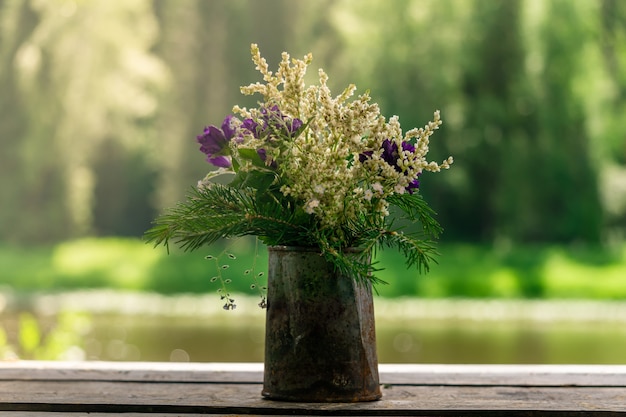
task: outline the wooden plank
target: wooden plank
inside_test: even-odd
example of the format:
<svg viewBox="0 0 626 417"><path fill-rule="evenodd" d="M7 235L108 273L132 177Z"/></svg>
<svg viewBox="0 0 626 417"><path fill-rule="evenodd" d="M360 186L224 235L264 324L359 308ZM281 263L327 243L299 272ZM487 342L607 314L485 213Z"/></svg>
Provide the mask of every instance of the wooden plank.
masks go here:
<svg viewBox="0 0 626 417"><path fill-rule="evenodd" d="M553 386L605 386L626 387L626 365L433 365L411 364L383 364L379 366L381 383L399 385L476 385ZM0 380L37 380L56 379L65 380L140 381L261 383L263 378L263 363L161 363L139 362L67 362L17 361L0 364Z"/></svg>
<svg viewBox="0 0 626 417"><path fill-rule="evenodd" d="M555 365L380 365L384 396L382 401L356 404L312 404L269 401L260 397L263 364L255 363L196 363L56 362L18 361L0 363L0 417L27 415L38 417L54 415L73 416L124 413L129 416L220 415L474 415L482 416L587 415L626 415L626 366L580 365L569 366Z"/></svg>
<svg viewBox="0 0 626 417"><path fill-rule="evenodd" d="M192 382L220 382L261 383L263 379L263 363L178 363L156 362L68 362L46 361L16 361L0 363L0 380L43 380L58 379L62 380L155 381Z"/></svg>
<svg viewBox="0 0 626 417"><path fill-rule="evenodd" d="M112 417L112 413L72 412L70 416L64 412L60 413L54 412L39 411L17 412L13 411L5 412L0 411L0 417ZM143 413L136 413L124 413L123 417L192 417L205 417L209 415L213 417L233 417L236 415L230 414L200 414L194 413L190 414L172 413L153 413L149 412ZM287 417L287 415L270 414L273 416L278 417ZM254 414L249 414L249 416L254 416Z"/></svg>
<svg viewBox="0 0 626 417"><path fill-rule="evenodd" d="M64 412L55 412L37 411L17 412L13 411L5 412L0 411L0 417L68 417L68 414ZM123 417L181 417L181 413L124 413ZM112 417L112 413L102 413L80 412L72 412L70 417ZM206 417L208 414L184 414L184 417ZM228 415L222 414L210 414L214 417L232 417L232 414Z"/></svg>
<svg viewBox="0 0 626 417"><path fill-rule="evenodd" d="M76 412L72 412L69 416L67 413L45 412L42 415L41 411L0 411L0 417L76 417L112 417L111 413L98 413ZM201 414L159 413L124 413L124 417L182 417L180 416L189 417L207 417L205 413ZM207 414L213 417L236 417L236 415L230 414ZM288 417L285 415L271 414L272 416L279 417ZM254 416L254 414L246 414L249 416Z"/></svg>
<svg viewBox="0 0 626 417"><path fill-rule="evenodd" d="M255 414L316 415L325 414L362 415L430 415L436 411L440 415L455 413L490 413L539 411L562 412L589 412L606 411L626 413L626 390L622 388L592 387L527 387L493 386L391 386L383 388L383 400L369 403L347 404L318 404L269 401L261 398L259 384L189 383L153 382L59 381L0 381L0 411L103 412L115 413L128 412L145 412L193 414Z"/></svg>
<svg viewBox="0 0 626 417"><path fill-rule="evenodd" d="M5 412L0 411L0 417L110 417L118 414L104 413L80 412L73 412L68 416L68 413L64 412L31 411L23 412L17 412L13 411ZM209 415L213 417L229 417L240 416L241 414L236 415L230 414L201 414L193 413L189 414L173 413L167 413L137 412L127 413L123 413L123 417L194 417L205 417ZM279 417L287 417L287 415L271 414L272 416ZM246 414L249 416L253 416L256 414Z"/></svg>
<svg viewBox="0 0 626 417"><path fill-rule="evenodd" d="M67 413L63 413L47 412L43 414L39 411L0 411L0 417L68 417ZM124 413L124 417L181 417L180 413ZM111 417L111 413L83 413L80 412L76 413L72 413L71 417ZM206 417L206 414L185 414L185 417ZM218 414L212 414L212 416L219 416ZM226 414L222 414L221 416L227 416Z"/></svg>
<svg viewBox="0 0 626 417"><path fill-rule="evenodd" d="M386 364L380 366L380 378L382 383L389 384L402 384L433 385L443 384L476 386L489 385L532 386L603 386L626 387L626 366L622 365L406 365L400 364L396 365Z"/></svg>

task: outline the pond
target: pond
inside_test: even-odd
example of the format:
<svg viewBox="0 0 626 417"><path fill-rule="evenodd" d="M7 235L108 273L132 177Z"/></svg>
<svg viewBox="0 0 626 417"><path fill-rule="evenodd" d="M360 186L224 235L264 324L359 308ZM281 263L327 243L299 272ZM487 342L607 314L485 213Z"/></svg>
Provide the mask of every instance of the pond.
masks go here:
<svg viewBox="0 0 626 417"><path fill-rule="evenodd" d="M626 303L617 302L567 301L538 301L380 299L376 300L377 338L379 361L385 363L564 364L626 364ZM35 317L40 329L39 345L65 342L58 359L133 361L256 362L263 360L264 331L264 311L255 306L258 300L242 296L237 298L238 308L234 311L222 311L215 296L164 297L152 294L123 294L111 292L86 292L6 300L1 319L10 345L20 345L20 312L28 311Z"/></svg>

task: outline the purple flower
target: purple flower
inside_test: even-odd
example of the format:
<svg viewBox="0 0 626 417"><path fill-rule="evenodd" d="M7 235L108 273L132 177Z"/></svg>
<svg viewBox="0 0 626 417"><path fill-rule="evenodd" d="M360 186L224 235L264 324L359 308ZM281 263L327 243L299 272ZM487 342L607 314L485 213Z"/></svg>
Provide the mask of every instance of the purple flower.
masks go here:
<svg viewBox="0 0 626 417"><path fill-rule="evenodd" d="M207 155L207 162L219 167L226 168L232 166L230 146L229 141L233 140L238 143L242 143L247 131L258 139L271 140L277 137L290 137L299 131L304 123L298 118L291 118L283 114L276 105L269 108L261 108L261 115L260 120L246 119L241 122L232 115L226 117L219 128L213 125L206 127L201 135L197 136L197 140L200 145L200 151ZM267 160L266 150L261 148L256 152L263 161ZM271 166L276 166L274 161Z"/></svg>
<svg viewBox="0 0 626 417"><path fill-rule="evenodd" d="M420 185L420 181L416 178L417 179L412 180L406 188L406 190L409 194L413 194L415 190L418 190ZM420 173L418 173L417 176L418 178L420 175Z"/></svg>
<svg viewBox="0 0 626 417"><path fill-rule="evenodd" d="M252 119L245 119L242 123L241 127L247 130L253 134L255 138L258 138L257 130L258 124Z"/></svg>
<svg viewBox="0 0 626 417"><path fill-rule="evenodd" d="M409 142L403 141L402 143L402 147L403 151L408 151L412 153L416 152L415 151L415 149L414 145Z"/></svg>
<svg viewBox="0 0 626 417"><path fill-rule="evenodd" d="M273 161L268 165L266 161L267 161L267 153L266 149L262 148L258 148L260 149L257 149L257 153L261 160L266 163L266 166L268 166L271 168L275 169L277 168L277 164L276 161Z"/></svg>
<svg viewBox="0 0 626 417"><path fill-rule="evenodd" d="M205 128L202 135L197 136L197 142L201 144L200 151L204 153L208 156L211 156L220 152L228 145L228 140L225 136L222 130L212 125Z"/></svg>
<svg viewBox="0 0 626 417"><path fill-rule="evenodd" d="M230 159L226 156L216 156L218 157L210 158L212 157L207 157L207 162L208 162L217 167L226 168L232 167L232 163Z"/></svg>
<svg viewBox="0 0 626 417"><path fill-rule="evenodd" d="M233 125L233 121L238 120L232 115L228 115L224 120L221 126L223 132L225 136L228 140L232 139L235 135L236 131Z"/></svg>
<svg viewBox="0 0 626 417"><path fill-rule="evenodd" d="M295 118L290 121L292 122L286 124L288 131L290 135L295 133L301 128L303 124L302 120L298 119L299 118Z"/></svg>
<svg viewBox="0 0 626 417"><path fill-rule="evenodd" d="M207 155L207 161L215 166L226 168L232 165L230 158L228 156L230 153L229 143L235 134L235 130L232 124L233 116L229 115L224 120L222 124L222 130L212 125L206 127L201 135L197 136L197 141L200 145L200 151Z"/></svg>
<svg viewBox="0 0 626 417"><path fill-rule="evenodd" d="M359 155L359 161L362 163L366 161L368 159L373 155L373 151L365 151Z"/></svg>
<svg viewBox="0 0 626 417"><path fill-rule="evenodd" d="M402 167L397 163L401 156L396 143L386 138L381 145L382 152L381 157L386 163L393 167L398 172L402 172ZM420 181L416 178L409 182L409 184L406 188L406 191L413 195L415 190L419 189ZM407 151L411 153L415 153L415 146L408 142L404 141L401 143L402 151ZM373 155L373 151L365 151L359 155L359 161L362 163ZM416 177L419 177L419 172Z"/></svg>
<svg viewBox="0 0 626 417"><path fill-rule="evenodd" d="M383 152L381 156L383 160L393 167L400 173L401 169L397 164L398 158L399 157L397 144L387 139L382 143Z"/></svg>
<svg viewBox="0 0 626 417"><path fill-rule="evenodd" d="M276 105L269 108L262 108L261 111L262 117L258 122L252 119L245 119L242 124L242 127L252 133L256 139L271 137L270 135L291 137L295 133L302 127L303 123L299 118L290 118L282 113Z"/></svg>

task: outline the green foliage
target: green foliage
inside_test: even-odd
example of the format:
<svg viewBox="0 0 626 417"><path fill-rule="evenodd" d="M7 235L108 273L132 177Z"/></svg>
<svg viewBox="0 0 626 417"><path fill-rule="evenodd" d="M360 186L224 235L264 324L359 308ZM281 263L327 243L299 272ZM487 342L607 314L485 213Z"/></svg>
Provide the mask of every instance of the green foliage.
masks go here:
<svg viewBox="0 0 626 417"><path fill-rule="evenodd" d="M255 249L255 239L242 238L211 246L211 252L190 253L174 250L168 255L165 251L157 251L136 239L95 239L68 242L49 249L26 250L0 246L0 288L17 292L32 291L54 291L95 288L112 288L123 290L156 292L164 294L198 293L216 292L220 289L230 294L246 293L263 295L267 254L263 245ZM415 271L406 267L404 254L389 249L376 254L374 260L381 269L376 275L390 285L377 285L377 290L382 297L408 297L441 298L450 297L473 298L606 299L626 299L626 248L622 245L609 250L595 246L566 246L548 245L526 246L495 246L456 244L441 244L437 250L441 253L438 264L432 264L428 275L420 275ZM220 272L225 286L218 280L210 280ZM220 270L215 266L229 265L227 269ZM205 259L202 255L211 255L214 259ZM233 260L228 254L236 255Z"/></svg>
<svg viewBox="0 0 626 417"><path fill-rule="evenodd" d="M165 84L165 68L151 51L158 29L147 0L121 4L98 0L83 2L17 0L0 2L0 134L3 144L9 152L0 157L1 198L6 204L0 216L0 232L5 240L16 242L52 242L90 233L93 225L93 197L95 185L98 181L94 171L94 160L102 143L113 142L129 152L140 149L147 154L151 147L152 116L157 106L156 93ZM135 189L120 197L121 187L109 199L127 198ZM140 185L150 191L149 178ZM115 165L109 165L108 171L116 170Z"/></svg>
<svg viewBox="0 0 626 417"><path fill-rule="evenodd" d="M37 320L30 314L24 313L20 316L19 325L20 323L19 334L19 344L26 355L32 356L41 343L41 334Z"/></svg>
<svg viewBox="0 0 626 417"><path fill-rule="evenodd" d="M166 294L191 292L200 293L217 290L218 286L209 280L217 272L212 264L197 254L188 254L174 249L169 255L164 251L155 250L137 239L102 238L98 239L82 239L61 243L51 248L32 248L28 249L4 246L0 247L0 288L18 291L57 291L84 288L114 288L133 291L154 291ZM265 285L257 274L263 272L267 262L266 254L263 248L254 249L254 242L247 239L239 239L224 246L217 244L210 249L225 263L219 254L223 251L236 254L239 259L227 261L230 266L225 276L233 281L228 286L229 291L240 292L250 292L250 284L259 284L254 293Z"/></svg>
<svg viewBox="0 0 626 417"><path fill-rule="evenodd" d="M170 241L186 250L195 250L214 243L224 237L256 236L267 245L306 246L315 246L320 248L326 257L345 273L356 273L357 278L381 282L373 273L369 258L373 250L384 247L398 248L406 257L405 262L408 266L427 271L436 251L431 237L437 237L441 229L433 217L434 213L419 195L406 194L393 197L391 201L406 213L408 220L421 222L423 230L418 233L405 233L391 229L382 229L379 224L371 224L371 217L365 216L345 226L345 235L358 237L348 245L365 249L362 256L348 256L337 250L331 239L336 235L325 235L324 229L318 229L312 217L290 205L285 206L276 198L265 198L259 202L257 190L213 184L209 187L195 188L189 198L157 219L153 228L146 232L145 239L157 246L162 244L169 248Z"/></svg>
<svg viewBox="0 0 626 417"><path fill-rule="evenodd" d="M624 246L608 250L595 246L557 246L551 245L507 246L450 245L442 244L439 249L441 253L440 262L432 267L428 275L419 279L410 279L411 273L395 266L401 261L400 255L392 252L381 254L379 263L391 269L380 274L390 285L379 287L380 295L387 297L414 295L427 298L457 297L462 298L493 298L516 299L522 298L541 299L597 299L616 300L626 298L626 285L622 278L626 272L626 250Z"/></svg>
<svg viewBox="0 0 626 417"><path fill-rule="evenodd" d="M358 75L374 82L371 95L379 99L384 110L410 121L434 107L440 108L446 124L442 140L433 144L433 153L456 155L455 169L444 177L430 179L422 184L423 195L438 212L440 222L447 227L443 239L488 242L504 237L515 242L598 242L605 224L598 189L600 172L606 170L608 159L622 158L625 136L612 128L621 124L622 105L608 104L616 95L608 92L624 89L621 80L608 86L600 56L602 51L617 75L624 61L616 41L624 37L623 13L626 6L616 0L586 2L509 0L440 1L436 2L402 1L383 3L370 0L355 7L349 2L339 2L335 9L346 19L341 21L340 32L349 46L342 64L358 62ZM611 157L596 158L608 141L619 141L621 149ZM613 186L604 199L624 194ZM394 25L379 25L383 15ZM603 31L603 43L597 37L597 30ZM377 59L370 59L373 50L377 51Z"/></svg>
<svg viewBox="0 0 626 417"><path fill-rule="evenodd" d="M108 141L103 143L98 151L93 165L94 175L98 180L93 189L93 229L100 236L141 236L150 225L150 219L158 214L151 203L156 192L158 172L155 165L145 153L138 149L130 150L115 141Z"/></svg>
<svg viewBox="0 0 626 417"><path fill-rule="evenodd" d="M85 314L79 313L61 312L56 318L54 324L46 323L45 319L38 318L30 313L20 313L17 319L17 328L16 334L10 336L4 328L0 327L0 358L9 359L42 360L84 360L83 341L83 336L89 325L89 317Z"/></svg>

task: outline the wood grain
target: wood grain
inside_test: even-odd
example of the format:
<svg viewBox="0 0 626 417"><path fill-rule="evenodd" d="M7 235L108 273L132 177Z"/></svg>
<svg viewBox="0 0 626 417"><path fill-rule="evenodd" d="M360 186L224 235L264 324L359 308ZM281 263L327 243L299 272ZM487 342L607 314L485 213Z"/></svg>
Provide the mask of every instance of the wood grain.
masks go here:
<svg viewBox="0 0 626 417"><path fill-rule="evenodd" d="M124 413L128 416L213 415L336 415L495 416L626 415L626 366L492 365L381 365L380 370L384 396L381 401L353 404L324 404L277 402L261 398L262 364L205 364L78 362L27 362L0 363L0 416L20 416L20 414L38 416L69 415L73 416Z"/></svg>

